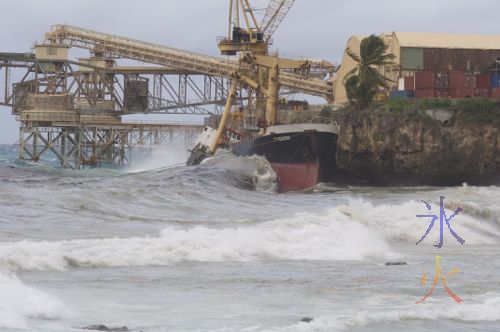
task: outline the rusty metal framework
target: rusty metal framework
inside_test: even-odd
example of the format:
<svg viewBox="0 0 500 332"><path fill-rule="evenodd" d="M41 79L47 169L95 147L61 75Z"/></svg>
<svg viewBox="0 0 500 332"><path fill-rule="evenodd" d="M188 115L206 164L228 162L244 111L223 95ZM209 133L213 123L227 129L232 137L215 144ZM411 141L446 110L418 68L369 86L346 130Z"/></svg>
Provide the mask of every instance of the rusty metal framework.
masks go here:
<svg viewBox="0 0 500 332"><path fill-rule="evenodd" d="M20 149L19 159L38 162L45 156L51 155L56 158L61 167L76 169L82 169L86 167L99 167L103 165L127 165L130 161L132 149L138 147L150 146L161 143L176 142L181 138L186 144L191 144L202 130L201 126L173 125L160 125L142 124L122 126L68 126L62 127L46 126L31 126L26 122L20 129L20 137L19 141Z"/></svg>
<svg viewBox="0 0 500 332"><path fill-rule="evenodd" d="M224 105L228 87L228 80L223 77L211 76L172 70L160 67L117 67L110 69L99 68L73 61L64 61L56 62L35 60L32 54L26 55L26 58L11 55L0 54L0 79L5 87L0 92L0 105L13 107L13 113L18 114L19 110L26 106L25 102L28 93L49 95L60 94L68 94L73 96L75 105L68 105L69 108L84 111L102 111L113 112L118 115L145 113L211 115L218 110L211 105ZM135 104L133 100L135 89L128 89L130 82L143 82L144 95L135 97L143 97L142 107L126 107ZM13 70L19 79L15 84L11 84ZM91 72L77 70L77 66L92 68Z"/></svg>
<svg viewBox="0 0 500 332"><path fill-rule="evenodd" d="M9 106L21 124L19 142L21 147L19 159L36 161L46 154L53 154L63 167L78 168L89 166L94 167L103 163L126 164L128 160L126 152L135 147L171 139L173 131L185 133L185 139L202 128L195 126L184 126L122 123L122 116L137 114L190 114L212 116L225 104L231 85L230 81L241 72L251 72L258 76L266 76L251 61L247 63L228 60L65 25L56 25L46 34L44 44L35 45L35 53L0 53L0 98L0 105ZM331 68L322 63L310 63L308 67L297 70L283 70L279 77L283 92L301 92L329 99L333 98L333 87L330 81L315 78L324 76ZM255 126L257 114L263 107L262 95L249 82L231 90L235 92L235 107L246 105L250 112L249 126ZM73 61L68 59L68 50L71 46L91 51L90 58ZM117 66L118 58L141 61L152 65L144 67ZM282 0L277 8L278 15L285 15L293 1ZM279 21L281 16L276 16L269 19Z"/></svg>
<svg viewBox="0 0 500 332"><path fill-rule="evenodd" d="M155 64L205 75L229 78L233 73L241 68L238 62L173 48L123 37L66 25L55 25L46 36L45 43L60 44L90 50L97 53L102 53L129 59ZM333 99L333 86L331 82L304 76L291 72L283 71L280 76L280 84L292 90L322 97L326 99Z"/></svg>
<svg viewBox="0 0 500 332"><path fill-rule="evenodd" d="M45 157L55 158L62 167L77 169L88 167L97 167L104 164L125 165L129 163L132 149L167 142L182 140L190 145L201 130L202 125L180 124L122 123L121 116L130 114L143 113L185 114L212 115L214 109L203 108L207 105L217 105L225 101L226 79L201 75L150 67L102 68L79 62L37 60L33 54L1 53L0 58L0 105L9 106L20 123L19 144L19 159L37 162ZM18 80L15 84L11 84L12 79Z"/></svg>

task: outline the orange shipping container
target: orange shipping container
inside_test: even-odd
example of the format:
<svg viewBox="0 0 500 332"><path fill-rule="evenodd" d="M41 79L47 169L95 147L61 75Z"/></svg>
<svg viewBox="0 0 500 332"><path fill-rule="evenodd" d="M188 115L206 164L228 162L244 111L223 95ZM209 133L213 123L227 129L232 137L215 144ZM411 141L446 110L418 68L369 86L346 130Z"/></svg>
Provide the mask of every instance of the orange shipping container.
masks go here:
<svg viewBox="0 0 500 332"><path fill-rule="evenodd" d="M435 87L435 72L433 71L421 71L415 73L415 86L416 90L421 89L434 89Z"/></svg>
<svg viewBox="0 0 500 332"><path fill-rule="evenodd" d="M475 97L484 97L488 98L490 96L490 92L491 93L489 88L476 88L474 92Z"/></svg>
<svg viewBox="0 0 500 332"><path fill-rule="evenodd" d="M413 76L409 76L404 78L404 89L408 91L409 90L415 90L415 77Z"/></svg>
<svg viewBox="0 0 500 332"><path fill-rule="evenodd" d="M436 72L435 77L435 88L439 90L447 90L449 86L449 73L447 72Z"/></svg>
<svg viewBox="0 0 500 332"><path fill-rule="evenodd" d="M493 88L491 89L490 98L500 98L500 88Z"/></svg>
<svg viewBox="0 0 500 332"><path fill-rule="evenodd" d="M475 74L469 73L465 73L464 76L464 87L469 88L476 88L477 86L477 75Z"/></svg>
<svg viewBox="0 0 500 332"><path fill-rule="evenodd" d="M434 98L436 97L436 93L435 89L417 89L415 92L415 97L418 98Z"/></svg>
<svg viewBox="0 0 500 332"><path fill-rule="evenodd" d="M491 85L490 76L489 74L479 74L477 78L477 88L482 89L490 89Z"/></svg>
<svg viewBox="0 0 500 332"><path fill-rule="evenodd" d="M469 98L474 97L475 93L474 89L472 88L464 88L460 89L450 89L449 92L449 96L452 98Z"/></svg>
<svg viewBox="0 0 500 332"><path fill-rule="evenodd" d="M449 93L448 89L436 89L435 92L435 96L439 98L447 98L449 97Z"/></svg>
<svg viewBox="0 0 500 332"><path fill-rule="evenodd" d="M464 87L464 72L460 71L451 71L449 77L449 88L452 89L460 89Z"/></svg>

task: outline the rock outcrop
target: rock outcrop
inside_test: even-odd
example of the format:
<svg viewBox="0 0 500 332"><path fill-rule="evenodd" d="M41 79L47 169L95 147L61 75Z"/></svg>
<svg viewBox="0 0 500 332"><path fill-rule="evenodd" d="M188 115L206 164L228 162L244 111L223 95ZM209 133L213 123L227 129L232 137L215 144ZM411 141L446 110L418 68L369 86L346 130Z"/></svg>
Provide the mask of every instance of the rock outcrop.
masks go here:
<svg viewBox="0 0 500 332"><path fill-rule="evenodd" d="M491 113L468 111L428 110L401 112L376 111L353 111L335 115L340 127L337 155L337 165L340 170L374 185L460 185L465 182L471 184L491 185L500 183L500 112L490 111Z"/></svg>

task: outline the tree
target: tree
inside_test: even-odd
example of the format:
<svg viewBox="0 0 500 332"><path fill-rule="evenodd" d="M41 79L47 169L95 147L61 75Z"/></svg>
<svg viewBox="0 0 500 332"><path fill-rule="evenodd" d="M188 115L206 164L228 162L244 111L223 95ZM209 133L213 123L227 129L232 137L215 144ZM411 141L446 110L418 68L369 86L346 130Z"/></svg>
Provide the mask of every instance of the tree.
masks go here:
<svg viewBox="0 0 500 332"><path fill-rule="evenodd" d="M388 88L387 80L377 69L376 67L394 64L393 59L396 57L392 54L386 54L388 47L380 37L372 35L362 40L360 47L360 54L358 55L348 48L346 52L358 65L347 74L343 83L346 89L347 96L351 104L358 106L360 108L365 108L372 102L375 96L379 92L379 88Z"/></svg>

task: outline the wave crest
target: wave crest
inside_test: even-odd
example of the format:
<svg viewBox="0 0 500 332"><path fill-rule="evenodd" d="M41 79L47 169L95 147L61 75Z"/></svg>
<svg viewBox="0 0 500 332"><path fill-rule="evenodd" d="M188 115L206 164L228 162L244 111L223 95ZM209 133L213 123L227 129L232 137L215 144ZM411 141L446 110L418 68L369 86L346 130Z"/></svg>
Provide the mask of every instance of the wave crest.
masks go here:
<svg viewBox="0 0 500 332"><path fill-rule="evenodd" d="M67 315L67 310L61 301L54 297L44 292L24 284L17 276L10 274L4 274L0 273L0 328L25 329L29 328L29 319L43 319L52 320L61 318Z"/></svg>

